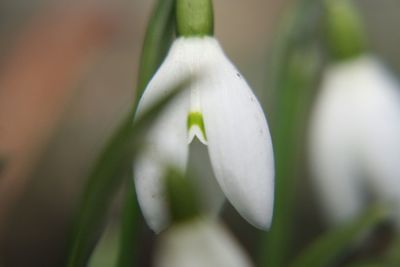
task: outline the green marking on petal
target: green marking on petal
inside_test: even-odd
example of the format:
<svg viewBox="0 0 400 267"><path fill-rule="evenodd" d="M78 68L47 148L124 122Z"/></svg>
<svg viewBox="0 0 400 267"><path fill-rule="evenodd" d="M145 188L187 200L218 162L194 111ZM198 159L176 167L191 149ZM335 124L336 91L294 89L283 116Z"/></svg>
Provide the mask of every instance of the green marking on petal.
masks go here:
<svg viewBox="0 0 400 267"><path fill-rule="evenodd" d="M187 125L189 131L193 126L197 126L200 129L203 136L206 141L207 139L204 122L202 114L199 112L190 112L188 116Z"/></svg>

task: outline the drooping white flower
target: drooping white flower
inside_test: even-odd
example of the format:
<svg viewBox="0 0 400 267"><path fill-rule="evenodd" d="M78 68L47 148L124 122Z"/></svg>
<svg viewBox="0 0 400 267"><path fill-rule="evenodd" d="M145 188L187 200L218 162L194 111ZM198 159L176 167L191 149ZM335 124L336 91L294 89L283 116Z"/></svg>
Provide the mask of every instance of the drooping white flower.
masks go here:
<svg viewBox="0 0 400 267"><path fill-rule="evenodd" d="M231 235L226 231L224 227L216 222L200 218L196 218L185 222L174 225L161 235L155 255L155 266L158 267L247 267L252 267L250 260Z"/></svg>
<svg viewBox="0 0 400 267"><path fill-rule="evenodd" d="M185 171L188 155L188 145L195 136L207 146L214 173L223 192L238 212L254 226L264 229L269 227L272 215L274 184L274 166L271 140L266 120L262 108L246 82L224 54L218 43L213 37L181 37L175 40L165 60L148 85L139 103L138 115L155 101L167 93L167 90L186 77L199 76L182 95L176 97L154 124L146 139L146 147L135 163L135 181L139 203L148 224L156 232L163 230L168 224L168 217L162 179L165 167L171 165Z"/></svg>
<svg viewBox="0 0 400 267"><path fill-rule="evenodd" d="M323 78L322 88L315 107L311 124L310 155L312 169L322 204L331 222L338 223L348 220L359 214L371 197L375 200L383 202L392 207L393 215L397 217L397 221L400 227L400 87L397 82L377 59L368 55L364 55L335 64L328 68Z"/></svg>

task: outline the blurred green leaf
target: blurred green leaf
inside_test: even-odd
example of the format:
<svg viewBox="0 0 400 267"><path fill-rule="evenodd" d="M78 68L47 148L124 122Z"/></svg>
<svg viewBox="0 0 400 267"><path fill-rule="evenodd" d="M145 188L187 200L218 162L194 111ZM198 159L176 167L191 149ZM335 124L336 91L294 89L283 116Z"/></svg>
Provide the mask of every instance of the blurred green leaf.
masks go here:
<svg viewBox="0 0 400 267"><path fill-rule="evenodd" d="M134 122L130 113L117 130L108 143L98 159L89 178L77 216L75 230L72 236L72 244L67 267L72 267L85 266L95 244L98 235L102 228L109 205L113 198L116 191L124 179L125 175L130 169L135 152L140 148L142 141L141 137L145 134L148 128L170 100L180 91L187 86L189 81L183 81L169 94L158 101L150 108L140 116Z"/></svg>
<svg viewBox="0 0 400 267"><path fill-rule="evenodd" d="M94 251L93 252L87 265L89 267L106 267L115 266L118 251L119 241L119 235L117 228L114 224L109 224L105 230L101 238L98 242Z"/></svg>
<svg viewBox="0 0 400 267"><path fill-rule="evenodd" d="M136 94L136 103L138 102L147 84L165 57L172 42L173 38L175 20L174 15L175 0L158 0L149 22L144 41L142 51L138 79L138 84Z"/></svg>
<svg viewBox="0 0 400 267"><path fill-rule="evenodd" d="M106 212L106 208L114 196L123 179L118 179L124 175L130 186L127 190L120 227L119 243L117 266L133 266L135 259L136 231L137 227L136 223L138 215L138 210L132 176L131 166L134 148L131 141L138 136L133 129L140 129L142 125L153 119L153 110L149 111L143 120L136 121L136 127L131 126L135 112L134 109L127 117L102 154L89 180L84 199L78 222L73 249L71 253L69 266L82 266L92 250ZM143 46L136 95L136 105L148 82L164 58L172 41L174 26L174 0L158 0L150 19Z"/></svg>
<svg viewBox="0 0 400 267"><path fill-rule="evenodd" d="M139 225L138 218L139 208L137 203L134 185L132 177L131 176L128 182L129 187L127 188L126 193L122 215L120 226L119 241L119 249L116 266L121 267L127 266L131 267L135 266L135 261L137 257L137 243L138 241L136 237Z"/></svg>
<svg viewBox="0 0 400 267"><path fill-rule="evenodd" d="M159 0L154 7L153 12L149 21L144 40L141 57L138 79L138 84L136 90L136 106L148 83L164 59L171 44L173 39L174 27L174 14L175 0ZM134 267L137 254L137 239L136 237L138 225L138 207L133 180L133 170L129 170L129 175L128 184L130 185L127 189L123 208L120 229L120 243L117 264L118 267Z"/></svg>
<svg viewBox="0 0 400 267"><path fill-rule="evenodd" d="M276 167L275 184L275 199L273 220L271 229L263 238L260 254L262 266L271 267L269 266L279 267L286 266L290 250L293 225L293 213L295 204L294 200L297 188L297 181L301 173L301 156L303 148L306 122L313 91L321 70L321 60L320 53L316 44L316 37L315 18L318 12L318 6L314 0L303 0L297 2L289 14L286 21L278 35L277 42L274 46L270 69L270 85L275 92L275 115L272 119L271 129L274 146Z"/></svg>
<svg viewBox="0 0 400 267"><path fill-rule="evenodd" d="M342 226L336 229L334 229L323 235L306 249L299 257L295 259L291 266L292 267L324 267L331 266L338 257L357 241L357 239L387 218L387 211L379 206L375 206L351 223Z"/></svg>

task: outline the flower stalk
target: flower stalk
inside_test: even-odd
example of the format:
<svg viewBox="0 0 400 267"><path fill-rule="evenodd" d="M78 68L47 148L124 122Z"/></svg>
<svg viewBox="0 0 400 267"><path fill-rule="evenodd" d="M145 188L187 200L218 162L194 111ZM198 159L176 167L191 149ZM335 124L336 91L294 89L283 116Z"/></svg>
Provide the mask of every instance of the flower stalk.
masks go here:
<svg viewBox="0 0 400 267"><path fill-rule="evenodd" d="M195 36L212 36L214 31L214 24L213 11L212 0L176 0L176 18L177 32L178 36L186 37Z"/></svg>
<svg viewBox="0 0 400 267"><path fill-rule="evenodd" d="M328 46L329 52L333 60L344 60L356 57L360 55L366 51L366 39L363 26L361 20L357 11L350 0L325 0L326 18L327 18L326 27Z"/></svg>

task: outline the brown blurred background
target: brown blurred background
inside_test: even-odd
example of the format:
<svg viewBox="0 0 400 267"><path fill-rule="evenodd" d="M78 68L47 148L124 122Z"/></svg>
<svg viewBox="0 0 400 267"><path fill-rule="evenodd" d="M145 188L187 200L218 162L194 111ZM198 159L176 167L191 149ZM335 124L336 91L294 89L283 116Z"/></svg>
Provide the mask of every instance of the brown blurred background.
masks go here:
<svg viewBox="0 0 400 267"><path fill-rule="evenodd" d="M0 168L0 195L0 199L10 199L0 204L0 239L0 267L19 266L61 266L68 237L66 231L90 167L105 141L133 103L139 58L146 24L154 1L135 0L97 1L1 0L0 5L0 139L0 160L5 162L12 161L7 157L14 152L21 154L20 163L13 174L19 181L6 181L9 170ZM269 88L265 88L267 68L275 33L286 9L292 1L278 0L215 0L216 34L227 54L241 71L263 103L268 103ZM396 72L400 71L400 35L397 28L400 23L400 3L396 0L358 0L371 39L371 47L389 63ZM35 84L41 93L31 96L23 88L35 88ZM238 221L235 229L241 231L242 222ZM47 82L38 81L34 78L41 77ZM71 41L76 40L82 47ZM62 56L54 60L61 52Z"/></svg>

